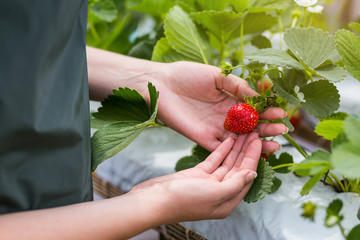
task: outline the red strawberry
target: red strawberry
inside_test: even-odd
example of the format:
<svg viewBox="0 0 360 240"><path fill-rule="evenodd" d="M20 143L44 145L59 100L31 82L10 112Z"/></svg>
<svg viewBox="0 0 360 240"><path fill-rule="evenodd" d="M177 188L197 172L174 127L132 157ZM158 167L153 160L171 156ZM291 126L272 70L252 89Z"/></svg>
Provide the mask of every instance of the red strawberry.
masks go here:
<svg viewBox="0 0 360 240"><path fill-rule="evenodd" d="M230 108L226 117L224 124L224 128L229 131L237 133L247 133L252 131L256 126L259 119L259 114L254 108L249 105L245 103L240 103Z"/></svg>

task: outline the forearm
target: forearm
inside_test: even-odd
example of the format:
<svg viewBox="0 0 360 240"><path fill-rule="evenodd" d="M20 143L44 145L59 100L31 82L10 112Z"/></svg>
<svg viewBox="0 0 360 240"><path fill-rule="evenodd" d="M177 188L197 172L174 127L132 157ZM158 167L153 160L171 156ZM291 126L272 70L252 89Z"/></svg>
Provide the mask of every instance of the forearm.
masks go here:
<svg viewBox="0 0 360 240"><path fill-rule="evenodd" d="M127 87L136 90L146 98L147 98L147 83L155 81L165 72L161 70L165 64L130 57L90 47L87 47L88 75L89 81L89 91L91 100L101 101L109 95L112 94L112 90L121 87Z"/></svg>
<svg viewBox="0 0 360 240"><path fill-rule="evenodd" d="M161 214L162 208L159 200L155 201L138 194L126 194L121 197L105 200L90 202L55 208L43 210L39 210L17 213L0 215L0 235L2 239L38 239L99 239L103 240L110 239L127 239L144 231L163 223L163 219L160 219L166 214Z"/></svg>

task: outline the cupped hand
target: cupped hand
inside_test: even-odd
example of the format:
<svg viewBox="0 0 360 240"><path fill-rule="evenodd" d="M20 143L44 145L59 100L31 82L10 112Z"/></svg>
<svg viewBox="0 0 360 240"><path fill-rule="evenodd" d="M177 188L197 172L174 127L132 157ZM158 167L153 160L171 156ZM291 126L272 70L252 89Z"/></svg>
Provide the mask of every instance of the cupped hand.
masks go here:
<svg viewBox="0 0 360 240"><path fill-rule="evenodd" d="M261 151L262 145L257 132L249 134L244 134L235 139L230 137L221 143L216 150L211 153L208 158L193 168L185 170L172 174L152 179L137 185L129 192L148 199L149 202L157 203L161 203L161 208L167 217L161 221L165 223L209 219L224 218L230 214L243 199L250 188L253 181L256 176L256 170Z"/></svg>
<svg viewBox="0 0 360 240"><path fill-rule="evenodd" d="M177 62L166 65L165 73L161 79L155 82L155 86L160 91L159 102L159 112L158 116L165 124L207 149L212 151L223 141L228 137L234 134L224 129L223 124L229 108L238 103L241 102L243 95L250 96L258 95L255 91L251 89L246 81L231 74L226 77L221 73L221 69L213 66L190 62ZM289 131L285 125L278 123L258 123L257 127L260 137L266 137L280 135ZM283 109L277 108L271 108L259 115L261 120L274 120L282 118L287 115ZM263 152L272 152L280 149L280 145L276 142L272 141L263 141Z"/></svg>

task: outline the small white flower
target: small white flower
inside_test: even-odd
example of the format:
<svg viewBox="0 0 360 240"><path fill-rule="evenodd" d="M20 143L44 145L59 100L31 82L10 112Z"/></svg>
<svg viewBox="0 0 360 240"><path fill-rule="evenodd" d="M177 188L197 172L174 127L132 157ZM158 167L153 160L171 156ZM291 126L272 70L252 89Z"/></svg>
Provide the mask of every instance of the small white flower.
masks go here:
<svg viewBox="0 0 360 240"><path fill-rule="evenodd" d="M314 13L321 13L323 11L324 7L325 6L319 5L315 5L317 6L309 7L308 10L309 12Z"/></svg>
<svg viewBox="0 0 360 240"><path fill-rule="evenodd" d="M299 6L304 7L309 7L314 5L317 4L318 0L294 0Z"/></svg>
<svg viewBox="0 0 360 240"><path fill-rule="evenodd" d="M300 102L304 102L305 104L306 100L304 99L304 95L303 93L298 90L300 90L299 86L296 85L294 88L295 93L297 97L300 101Z"/></svg>

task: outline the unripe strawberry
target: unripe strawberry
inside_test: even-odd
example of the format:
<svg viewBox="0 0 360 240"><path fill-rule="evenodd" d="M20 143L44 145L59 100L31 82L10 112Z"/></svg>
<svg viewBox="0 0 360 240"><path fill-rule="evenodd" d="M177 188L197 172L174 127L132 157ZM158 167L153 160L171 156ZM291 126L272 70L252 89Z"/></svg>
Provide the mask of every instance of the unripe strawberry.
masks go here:
<svg viewBox="0 0 360 240"><path fill-rule="evenodd" d="M259 119L259 114L254 108L249 105L245 103L240 103L230 108L224 122L224 128L229 131L237 133L247 133L253 131L257 124Z"/></svg>

